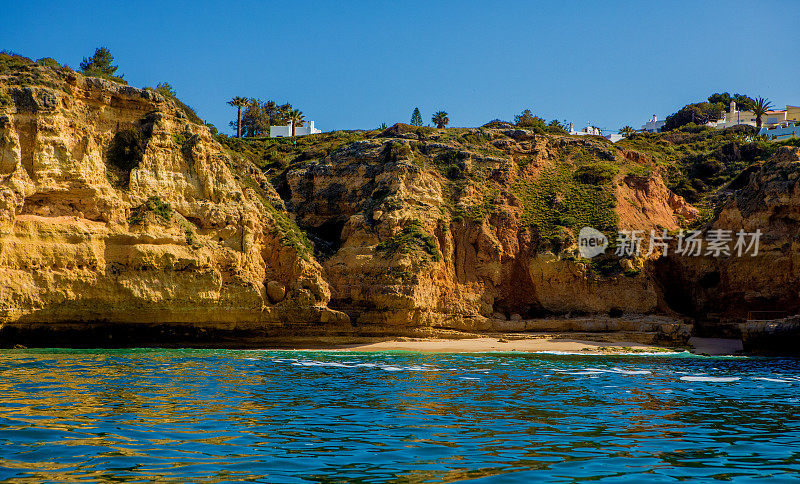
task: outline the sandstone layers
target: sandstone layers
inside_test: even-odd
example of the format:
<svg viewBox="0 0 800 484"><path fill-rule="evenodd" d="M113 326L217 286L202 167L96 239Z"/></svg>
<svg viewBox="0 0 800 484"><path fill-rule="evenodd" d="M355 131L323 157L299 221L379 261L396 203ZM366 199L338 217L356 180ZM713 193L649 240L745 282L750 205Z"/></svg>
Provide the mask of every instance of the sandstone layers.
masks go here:
<svg viewBox="0 0 800 484"><path fill-rule="evenodd" d="M206 127L190 122L174 102L151 90L142 90L62 70L32 66L0 79L2 98L11 101L0 109L0 321L8 325L96 322L117 323L189 323L213 327L275 323L345 321L347 316L327 308L330 292L321 267L312 258L302 255L299 244L286 243L289 236L277 219L287 216L269 205L270 201L239 181L230 168L230 160ZM267 185L256 187L269 196L271 188Z"/></svg>
<svg viewBox="0 0 800 484"><path fill-rule="evenodd" d="M462 184L455 195L447 178L426 167L407 139L376 139L360 142L286 175L287 208L295 212L299 224L327 241L336 250L322 261L332 292L332 305L349 313L355 322L403 326L424 325L466 329L490 329L516 326L506 319L534 318L547 314L606 314L610 312L654 313L662 309L659 286L649 270L649 261L638 259L615 261L620 273L607 278L597 274L583 261L576 260L576 239L567 233L557 249L523 221L523 202L510 190L502 189L524 179L535 182L541 171L558 162L558 154L570 140L521 132L516 142L500 134L504 149L535 158L522 170L514 157L492 158L467 150L459 153L466 163L486 169L490 180L500 180L497 192L488 184ZM666 188L658 174L643 177L621 176L615 186L616 211L621 227L679 229L677 214L694 218L698 212ZM408 241L404 252L388 253L378 245L401 237L412 221L435 241L435 251L421 250L424 234ZM470 209L480 205L489 192L491 207L480 218L453 216L451 207ZM453 149L433 139L423 145L425 159L435 159ZM404 145L395 159L386 160L387 142ZM623 273L627 263L630 274Z"/></svg>

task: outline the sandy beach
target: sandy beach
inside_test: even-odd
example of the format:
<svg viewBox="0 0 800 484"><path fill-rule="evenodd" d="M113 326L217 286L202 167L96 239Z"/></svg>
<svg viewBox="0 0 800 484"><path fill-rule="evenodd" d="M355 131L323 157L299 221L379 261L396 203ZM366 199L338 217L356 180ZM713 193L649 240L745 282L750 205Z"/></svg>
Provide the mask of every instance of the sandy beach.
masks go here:
<svg viewBox="0 0 800 484"><path fill-rule="evenodd" d="M430 338L398 338L391 340L338 346L334 349L359 352L366 351L404 351L442 353L471 353L494 352L562 352L592 354L636 353L658 353L682 351L683 350L643 344L631 341L617 341L609 342L547 336L526 335L522 337L481 337L458 339Z"/></svg>

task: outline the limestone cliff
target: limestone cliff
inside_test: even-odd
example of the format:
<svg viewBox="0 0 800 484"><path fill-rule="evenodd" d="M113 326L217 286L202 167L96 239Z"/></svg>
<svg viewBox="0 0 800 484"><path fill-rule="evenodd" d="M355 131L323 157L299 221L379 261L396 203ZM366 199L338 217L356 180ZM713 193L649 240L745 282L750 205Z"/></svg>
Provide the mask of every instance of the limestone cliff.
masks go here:
<svg viewBox="0 0 800 484"><path fill-rule="evenodd" d="M0 322L8 326L86 322L163 323L192 323L209 326L257 328L269 323L344 321L346 316L326 308L331 293L319 264L310 255L310 246L282 208L280 200L268 183L257 184L261 175L255 169L231 172L231 159L205 126L191 122L176 103L151 89L138 89L95 78L85 77L70 70L30 65L0 76L0 148Z"/></svg>
<svg viewBox="0 0 800 484"><path fill-rule="evenodd" d="M665 258L658 250L638 257L607 255L588 260L579 257L575 237L580 226L594 226L612 237L617 230L666 231L671 234L700 222L698 209L666 187L662 172L673 169L669 161L656 163L651 155L597 139L539 134L519 129L418 129L399 125L356 142L346 143L310 161L304 154L280 176L273 179L288 208L314 240L332 292L330 307L347 312L357 324L403 327L434 326L464 329L529 328L521 319L568 314L660 314L713 323L711 334L728 334L722 321L742 321L750 311L770 310L789 315L798 311L797 240L797 149L782 148L767 162L757 162L737 174L719 192L707 192L723 202L715 217L698 227L705 233L718 228L765 232L758 257L676 257L674 243ZM754 150L749 144L739 148L727 146L702 157L692 154L706 171L720 153ZM734 167L741 157L728 160Z"/></svg>
<svg viewBox="0 0 800 484"><path fill-rule="evenodd" d="M551 134L505 125L472 129L437 129L397 125L384 131L320 134L293 140L236 140L213 135L175 100L150 89L138 89L60 69L31 64L0 75L0 325L0 330L63 328L77 331L98 324L162 331L209 331L199 339L213 339L223 332L256 334L406 334L435 328L465 330L622 330L657 331L671 337L686 337L686 328L661 318L740 321L751 311L775 310L789 316L800 310L798 149L765 149L735 133L643 135L614 145L602 138ZM759 256L719 258L613 254L617 230L676 231L689 226L765 232ZM612 248L592 260L580 258L575 234L586 225L610 236ZM592 317L584 323L554 323L534 319L564 315ZM705 207L704 214L677 192Z"/></svg>
<svg viewBox="0 0 800 484"><path fill-rule="evenodd" d="M735 252L725 257L671 257L658 261L655 267L669 306L682 313L701 318L711 313L717 318L742 321L752 312L760 313L749 319L776 319L794 315L800 312L800 149L783 147L766 163L751 166L730 184L730 193L713 220L705 227L705 231L719 229L733 231L762 232L757 256L751 251L740 258Z"/></svg>
<svg viewBox="0 0 800 484"><path fill-rule="evenodd" d="M331 307L348 312L357 323L405 326L425 325L467 329L502 327L501 320L568 313L658 312L661 295L650 271L642 270L645 260L610 258L593 265L578 259L573 228L591 224L610 232L619 228L678 229L680 220L696 218L698 211L665 187L657 171L630 162L624 152L603 141L539 135L522 130L452 130L417 133L397 126L375 138L352 143L298 169L287 170L281 191L298 221L327 252L321 258L332 292ZM593 162L599 159L609 164L613 173L607 180L582 182L576 175L582 166L600 170Z"/></svg>

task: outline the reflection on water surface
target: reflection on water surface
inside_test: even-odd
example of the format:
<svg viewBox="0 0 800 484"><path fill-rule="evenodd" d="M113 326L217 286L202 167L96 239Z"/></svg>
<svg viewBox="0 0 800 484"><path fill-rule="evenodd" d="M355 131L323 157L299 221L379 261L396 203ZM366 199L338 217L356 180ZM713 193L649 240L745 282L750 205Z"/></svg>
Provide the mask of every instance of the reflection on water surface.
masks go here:
<svg viewBox="0 0 800 484"><path fill-rule="evenodd" d="M158 477L179 480L295 482L425 482L490 477L492 481L571 480L641 481L693 477L711 480L790 479L800 474L800 361L788 359L704 358L685 356L593 356L496 354L470 355L192 350L113 350L93 351L23 350L0 352L0 480L24 477L51 480L151 480Z"/></svg>

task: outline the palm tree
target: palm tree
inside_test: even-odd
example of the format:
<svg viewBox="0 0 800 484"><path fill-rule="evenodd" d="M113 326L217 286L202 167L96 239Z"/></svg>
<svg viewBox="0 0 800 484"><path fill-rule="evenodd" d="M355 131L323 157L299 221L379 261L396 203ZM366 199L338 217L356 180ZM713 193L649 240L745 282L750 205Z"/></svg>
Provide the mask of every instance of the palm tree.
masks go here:
<svg viewBox="0 0 800 484"><path fill-rule="evenodd" d="M304 122L304 116L300 110L296 109L292 109L288 114L289 121L291 122L292 128L292 136L295 137L295 130L296 126L302 126Z"/></svg>
<svg viewBox="0 0 800 484"><path fill-rule="evenodd" d="M626 138L636 133L636 130L632 127L628 125L626 125L619 130L619 134Z"/></svg>
<svg viewBox="0 0 800 484"><path fill-rule="evenodd" d="M436 127L440 129L445 127L449 122L448 113L444 111L438 111L432 116L431 120L436 126Z"/></svg>
<svg viewBox="0 0 800 484"><path fill-rule="evenodd" d="M241 138L241 108L248 106L249 102L247 98L236 96L226 104L237 107L237 137Z"/></svg>
<svg viewBox="0 0 800 484"><path fill-rule="evenodd" d="M771 102L765 98L757 97L752 104L750 108L756 117L756 123L758 128L760 128L762 124L762 116L773 107Z"/></svg>

